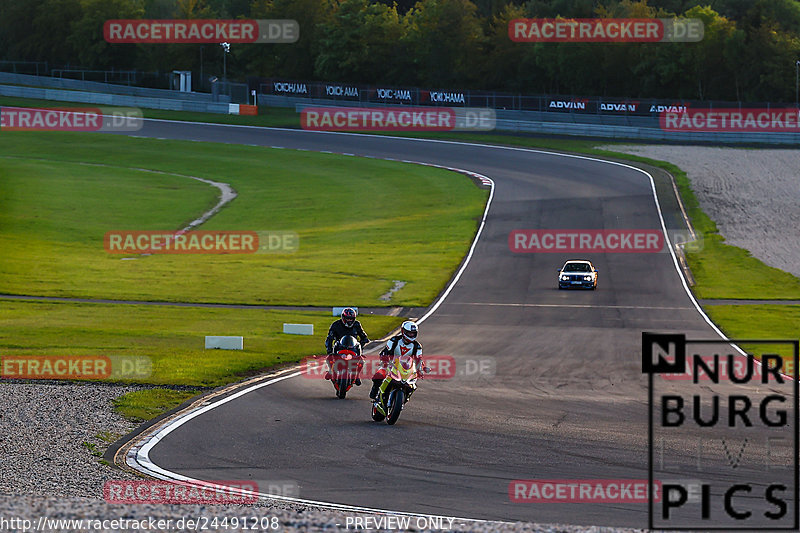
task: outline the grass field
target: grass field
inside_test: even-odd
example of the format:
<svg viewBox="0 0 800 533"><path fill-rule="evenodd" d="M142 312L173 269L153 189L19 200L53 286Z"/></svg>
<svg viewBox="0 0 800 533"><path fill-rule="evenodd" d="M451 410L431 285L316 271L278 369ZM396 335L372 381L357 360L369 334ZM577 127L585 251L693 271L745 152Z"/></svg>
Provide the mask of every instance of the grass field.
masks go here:
<svg viewBox="0 0 800 533"><path fill-rule="evenodd" d="M269 367L295 361L309 355L324 353L323 341L333 318L330 311L309 312L305 311L187 307L3 300L0 309L0 340L3 355L93 355L146 357L152 364L152 376L133 380L138 383L203 387L216 387L242 378ZM365 330L376 339L400 325L401 318L381 315L362 315L360 319ZM244 350L204 350L204 335L228 335L245 336ZM282 334L282 323L313 323L315 336Z"/></svg>
<svg viewBox="0 0 800 533"><path fill-rule="evenodd" d="M0 135L0 245L5 253L0 266L0 293L101 298L328 306L349 302L362 306L398 305L415 306L428 304L449 280L473 238L487 195L463 175L418 165L257 147L154 140L95 134L27 132ZM299 250L293 253L217 255L179 254L140 255L129 261L103 250L103 235L112 230L177 230L216 203L217 189L186 177L190 175L231 184L240 195L201 228L205 230L291 231L299 234ZM394 279L408 282L388 303L378 299L393 286ZM180 175L148 173L141 168Z"/></svg>
<svg viewBox="0 0 800 533"><path fill-rule="evenodd" d="M134 381L166 386L215 387L322 351L322 341L332 319L329 306L427 305L442 290L470 246L488 194L463 175L419 165L266 148L144 139L110 135L42 132L17 132L0 135L0 292L9 294L193 302L220 302L324 307L318 312L115 305L7 300L0 303L0 355L134 355L152 360L152 376ZM195 176L231 184L239 196L201 228L206 230L293 231L299 235L299 250L293 253L233 255L116 255L105 252L102 237L111 230L178 230L217 202L218 189L186 177ZM182 401L191 392L150 389L119 400L117 408L131 417L146 418ZM244 351L203 350L204 334L245 336ZM361 322L373 338L379 338L399 325L401 317L365 316ZM283 322L314 324L316 336L310 337L281 334ZM388 302L378 299L394 285L394 279L407 282Z"/></svg>
<svg viewBox="0 0 800 533"><path fill-rule="evenodd" d="M715 305L706 307L706 311L715 323L720 324L723 331L729 338L738 339L751 339L798 340L800 329L800 306L796 305ZM776 353L787 359L791 358L792 352L788 345L770 346L768 353ZM746 345L741 346L750 353L764 353L764 346Z"/></svg>

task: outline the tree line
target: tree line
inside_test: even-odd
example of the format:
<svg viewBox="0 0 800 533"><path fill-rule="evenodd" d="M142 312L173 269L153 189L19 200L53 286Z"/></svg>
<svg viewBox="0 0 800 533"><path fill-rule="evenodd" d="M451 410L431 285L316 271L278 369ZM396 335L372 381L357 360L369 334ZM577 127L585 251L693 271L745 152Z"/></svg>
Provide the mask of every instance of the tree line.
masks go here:
<svg viewBox="0 0 800 533"><path fill-rule="evenodd" d="M228 78L242 80L249 76L454 89L480 89L527 94L572 94L616 97L791 102L795 99L795 63L800 57L800 0L459 0L387 1L353 0L25 0L0 0L0 59L9 60L46 61L51 64L94 69L136 69L144 71L189 70L222 76L222 48L215 44L108 44L103 37L103 23L109 19L164 19L207 18L294 19L300 23L300 40L293 44L234 44L227 59ZM673 17L701 18L705 25L705 39L696 43L517 43L508 38L508 22L516 18Z"/></svg>

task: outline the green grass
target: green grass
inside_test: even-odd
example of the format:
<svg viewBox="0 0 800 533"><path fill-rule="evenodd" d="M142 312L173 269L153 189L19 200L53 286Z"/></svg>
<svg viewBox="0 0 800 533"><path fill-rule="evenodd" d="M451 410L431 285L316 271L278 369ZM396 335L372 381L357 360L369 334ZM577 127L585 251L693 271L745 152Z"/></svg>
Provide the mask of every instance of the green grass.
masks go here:
<svg viewBox="0 0 800 533"><path fill-rule="evenodd" d="M97 355L145 358L153 374L126 381L149 384L189 386L191 390L147 389L124 395L115 401L116 410L133 421L147 420L174 407L205 389L237 381L279 365L296 362L310 355L323 353L323 339L333 318L329 313L250 309L202 308L163 306L93 304L3 300L0 308L0 356L39 355L85 356ZM359 318L368 334L377 340L400 325L402 317L363 315ZM244 350L204 350L204 336L210 334L244 336ZM282 323L306 323L314 325L314 337L282 334Z"/></svg>
<svg viewBox="0 0 800 533"><path fill-rule="evenodd" d="M712 305L706 307L706 311L710 317L722 325L722 329L729 337L736 338L793 339L800 339L800 305L750 304L746 305Z"/></svg>
<svg viewBox="0 0 800 533"><path fill-rule="evenodd" d="M196 395L196 391L183 391L158 388L160 389L148 389L132 392L112 401L117 412L134 422L140 422L148 420L157 416L178 406L186 400Z"/></svg>
<svg viewBox="0 0 800 533"><path fill-rule="evenodd" d="M729 338L738 339L759 339L796 340L800 338L800 305L714 305L705 307L707 313ZM756 345L752 344L741 346L747 351L754 354L769 353L776 353L787 359L791 358L792 354L791 348L787 345L775 346Z"/></svg>
<svg viewBox="0 0 800 533"><path fill-rule="evenodd" d="M79 356L94 355L144 357L152 364L151 377L132 380L139 383L201 387L214 387L238 380L277 365L295 362L309 355L324 353L323 340L333 319L330 312L314 312L273 310L187 307L3 300L0 306L0 355L50 355ZM371 338L380 338L400 324L402 317L376 315L362 315L359 320ZM244 350L204 350L204 335L232 335L244 337ZM291 335L282 333L284 323L313 324L315 334L311 336Z"/></svg>
<svg viewBox="0 0 800 533"><path fill-rule="evenodd" d="M70 297L333 306L427 305L444 286L468 249L488 194L463 175L416 165L256 147L130 138L108 135L44 132L9 132L0 136L0 292ZM219 386L322 351L322 340L332 319L329 312L305 312L17 301L3 301L0 307L0 355L98 355L147 357L152 363L153 375L135 382L204 388ZM186 175L230 183L240 195L201 228L208 230L281 230L299 233L300 249L291 254L134 256L134 261L104 252L103 235L110 230L176 230L216 203L217 190ZM118 410L133 419L147 419L176 405L196 392L149 389L119 400ZM203 350L203 336L207 334L244 335L245 351ZM375 339L399 326L399 317L365 316L361 322ZM281 334L283 322L315 324L315 337ZM408 282L388 303L378 300L398 279Z"/></svg>
<svg viewBox="0 0 800 533"><path fill-rule="evenodd" d="M362 306L398 305L419 306L428 304L449 280L472 240L488 194L461 174L411 164L257 147L122 137L111 135L44 132L17 132L0 135L0 243L5 255L0 265L0 292L73 297L328 306L346 303ZM139 167L231 183L240 196L200 228L205 230L292 231L299 235L299 250L293 253L217 255L160 254L127 260L103 250L103 235L112 230L176 230L216 203L217 189L185 177L144 172ZM393 279L408 282L388 303L378 299L393 286Z"/></svg>

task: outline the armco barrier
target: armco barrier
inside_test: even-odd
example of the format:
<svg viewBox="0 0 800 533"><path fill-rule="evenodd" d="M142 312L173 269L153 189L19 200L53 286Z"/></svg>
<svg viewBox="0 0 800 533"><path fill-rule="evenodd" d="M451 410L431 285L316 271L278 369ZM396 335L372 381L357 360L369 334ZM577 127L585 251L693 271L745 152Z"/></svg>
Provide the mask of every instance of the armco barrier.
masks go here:
<svg viewBox="0 0 800 533"><path fill-rule="evenodd" d="M172 90L147 88L98 82L43 76L39 76L0 72L0 84L23 85L34 87L61 89L142 97L153 98L172 99L203 102L214 102L212 93L183 92ZM229 96L220 93L216 102L221 103L231 102Z"/></svg>
<svg viewBox="0 0 800 533"><path fill-rule="evenodd" d="M698 132L671 132L660 129L656 117L601 115L569 113L497 110L497 130L524 133L575 136L629 140L650 140L674 142L702 142L726 144L772 144L779 145L800 144L800 133L720 133ZM130 107L229 114L229 103L200 102L162 98L151 98L78 91L0 85L0 95L7 96ZM267 95L259 95L258 100L261 105L277 107L293 107L298 111L309 106L370 106L364 103Z"/></svg>
<svg viewBox="0 0 800 533"><path fill-rule="evenodd" d="M665 131L660 128L658 118L625 116L577 114L570 113L496 110L496 129L508 132L588 137L625 140L642 140L675 142L694 142L728 144L773 144L777 145L800 144L800 133L722 133L700 132L677 132ZM294 107L298 113L307 106L345 106L343 101L335 102L327 100L259 95L259 102L276 107ZM363 107L384 107L379 105L359 104ZM349 106L360 106L356 103L348 103Z"/></svg>
<svg viewBox="0 0 800 533"><path fill-rule="evenodd" d="M163 98L152 98L56 89L49 89L0 85L0 95L6 96L96 104L112 106L131 107L168 110L201 112L229 114L229 103L222 103L187 101Z"/></svg>

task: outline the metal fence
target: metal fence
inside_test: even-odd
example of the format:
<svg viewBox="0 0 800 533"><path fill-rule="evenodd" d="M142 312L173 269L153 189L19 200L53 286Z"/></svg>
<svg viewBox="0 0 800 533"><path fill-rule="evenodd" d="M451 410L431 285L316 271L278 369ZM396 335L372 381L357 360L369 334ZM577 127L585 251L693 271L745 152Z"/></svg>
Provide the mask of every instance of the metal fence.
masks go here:
<svg viewBox="0 0 800 533"><path fill-rule="evenodd" d="M7 71L9 70L14 73L38 75L45 75L49 73L48 62L28 61L20 61L0 60L0 71Z"/></svg>
<svg viewBox="0 0 800 533"><path fill-rule="evenodd" d="M211 85L213 95L218 95L227 99L228 102L242 104L250 104L250 95L247 83L238 83L227 81L216 80Z"/></svg>
<svg viewBox="0 0 800 533"><path fill-rule="evenodd" d="M99 70L77 69L54 69L50 71L50 76L60 78L79 79L82 81L92 81L117 84L134 85L139 83L145 78L154 78L159 79L164 76L159 73L147 73L136 70Z"/></svg>

